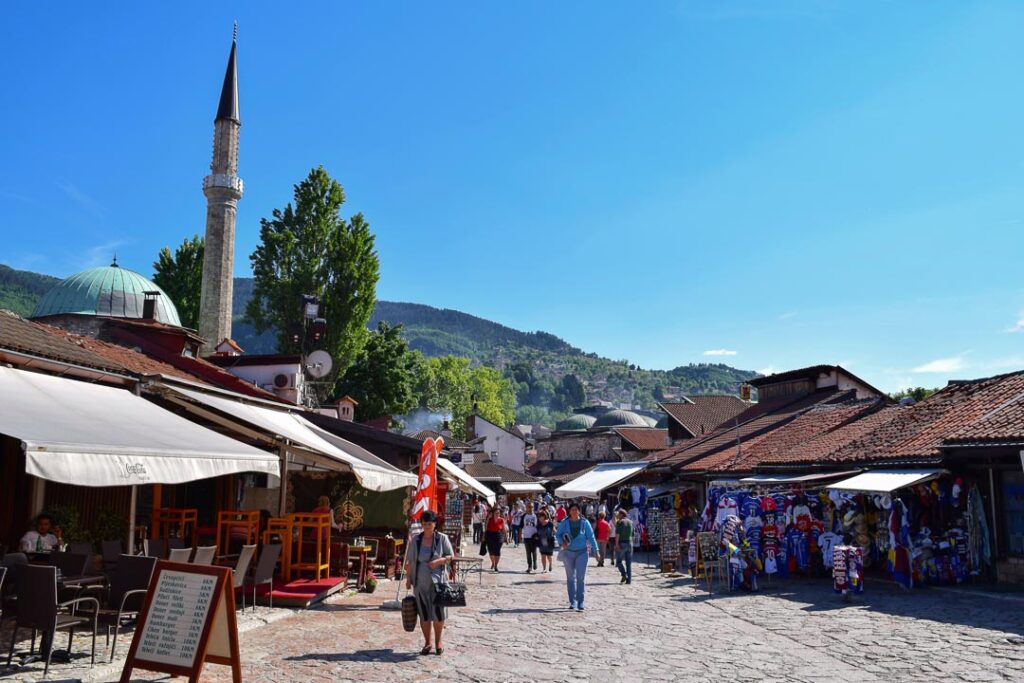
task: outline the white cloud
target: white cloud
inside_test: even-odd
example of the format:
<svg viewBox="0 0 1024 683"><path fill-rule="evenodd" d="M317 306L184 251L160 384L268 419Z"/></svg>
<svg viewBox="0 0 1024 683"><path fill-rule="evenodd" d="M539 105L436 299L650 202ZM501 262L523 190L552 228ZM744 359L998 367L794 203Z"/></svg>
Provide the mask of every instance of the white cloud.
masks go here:
<svg viewBox="0 0 1024 683"><path fill-rule="evenodd" d="M966 368L967 365L962 355L937 359L916 367L910 371L914 373L945 373L956 372Z"/></svg>
<svg viewBox="0 0 1024 683"><path fill-rule="evenodd" d="M1005 330L1011 333L1024 332L1024 312L1021 312L1015 324Z"/></svg>
<svg viewBox="0 0 1024 683"><path fill-rule="evenodd" d="M57 182L57 186L63 191L66 196L84 209L94 219L101 220L105 217L105 213L104 209L99 202L70 182Z"/></svg>
<svg viewBox="0 0 1024 683"><path fill-rule="evenodd" d="M703 354L705 356L735 356L738 352L734 350L723 349L713 349L704 351Z"/></svg>
<svg viewBox="0 0 1024 683"><path fill-rule="evenodd" d="M788 311L778 316L779 321L791 319L797 316L797 311Z"/></svg>
<svg viewBox="0 0 1024 683"><path fill-rule="evenodd" d="M128 243L124 240L114 240L106 243L87 248L82 255L80 260L83 268L89 268L110 265L116 253L117 249Z"/></svg>
<svg viewBox="0 0 1024 683"><path fill-rule="evenodd" d="M762 375L770 375L775 374L779 372L779 370L773 366L770 365L766 367L756 371Z"/></svg>

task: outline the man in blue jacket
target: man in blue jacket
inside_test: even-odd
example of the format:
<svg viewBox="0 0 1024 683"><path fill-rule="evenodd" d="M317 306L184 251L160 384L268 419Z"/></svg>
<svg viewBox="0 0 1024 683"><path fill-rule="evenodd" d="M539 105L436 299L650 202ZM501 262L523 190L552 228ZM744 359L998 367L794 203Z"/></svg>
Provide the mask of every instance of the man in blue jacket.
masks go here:
<svg viewBox="0 0 1024 683"><path fill-rule="evenodd" d="M598 545L593 529L589 521L581 517L579 504L571 503L568 510L568 516L559 523L556 532L556 536L562 548L562 560L565 566L570 609L584 611L585 587L585 579L589 555L596 552Z"/></svg>

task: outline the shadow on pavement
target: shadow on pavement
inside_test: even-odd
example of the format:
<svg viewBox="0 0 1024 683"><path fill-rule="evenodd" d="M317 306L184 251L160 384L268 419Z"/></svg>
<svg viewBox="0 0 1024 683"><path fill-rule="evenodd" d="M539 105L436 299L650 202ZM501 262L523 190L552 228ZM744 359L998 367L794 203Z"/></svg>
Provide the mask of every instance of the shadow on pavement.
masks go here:
<svg viewBox="0 0 1024 683"><path fill-rule="evenodd" d="M371 650L361 650L345 653L308 653L284 658L285 661L311 661L334 662L346 661L355 662L376 662L399 663L411 661L418 658L418 654L406 652L397 652L391 649L375 649Z"/></svg>
<svg viewBox="0 0 1024 683"><path fill-rule="evenodd" d="M574 611L567 607L551 607L549 608L512 608L506 609L494 608L482 611L482 614L494 615L497 614L540 614L557 613L569 611Z"/></svg>

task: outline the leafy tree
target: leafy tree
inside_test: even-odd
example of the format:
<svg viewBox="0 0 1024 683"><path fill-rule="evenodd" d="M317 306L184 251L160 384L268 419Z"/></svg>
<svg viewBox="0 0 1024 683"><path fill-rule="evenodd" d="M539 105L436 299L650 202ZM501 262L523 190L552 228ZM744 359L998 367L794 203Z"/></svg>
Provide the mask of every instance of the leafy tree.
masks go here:
<svg viewBox="0 0 1024 683"><path fill-rule="evenodd" d="M350 395L358 401L355 411L356 420L362 422L386 415L395 416L407 413L417 405L415 386L422 355L409 349L407 342L401 336L402 325L392 327L382 320L371 334L354 362L339 380L336 390L337 395Z"/></svg>
<svg viewBox="0 0 1024 683"><path fill-rule="evenodd" d="M455 438L465 438L465 421L473 413L475 403L477 413L495 424L505 426L513 420L515 415L515 387L511 380L493 368L481 366L471 369L469 359L455 356L445 356L429 359L422 363L417 384L421 406L433 411L443 412L451 415L450 425Z"/></svg>
<svg viewBox="0 0 1024 683"><path fill-rule="evenodd" d="M586 398L584 386L575 374L568 374L563 376L555 394L555 407L566 410L584 405Z"/></svg>
<svg viewBox="0 0 1024 683"><path fill-rule="evenodd" d="M890 396L893 400L898 401L904 398L911 398L915 401L921 401L927 398L937 392L940 388L931 388L918 387L914 388L909 388L890 394Z"/></svg>
<svg viewBox="0 0 1024 683"><path fill-rule="evenodd" d="M302 351L288 335L289 324L302 321L301 295L317 296L321 303L321 315L328 321L324 347L335 359L335 376L342 375L355 360L369 333L366 326L376 302L376 285L379 278L379 262L373 235L361 212L347 221L339 213L345 198L342 186L320 165L294 188L294 203L273 211L271 219L261 219L260 244L250 258L254 275L253 296L246 308L246 314L259 333L272 328L277 332L279 353L294 353Z"/></svg>
<svg viewBox="0 0 1024 683"><path fill-rule="evenodd" d="M191 239L185 239L172 255L169 247L163 247L158 254L158 260L153 264L154 272L153 280L170 298L177 309L182 325L197 330L199 325L204 249L204 239L196 234ZM215 344L221 340L208 340Z"/></svg>

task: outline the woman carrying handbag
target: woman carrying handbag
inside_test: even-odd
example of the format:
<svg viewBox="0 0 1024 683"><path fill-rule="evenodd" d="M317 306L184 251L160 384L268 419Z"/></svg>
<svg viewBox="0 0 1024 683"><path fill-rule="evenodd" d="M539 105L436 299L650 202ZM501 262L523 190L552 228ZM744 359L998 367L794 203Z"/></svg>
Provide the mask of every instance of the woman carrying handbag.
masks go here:
<svg viewBox="0 0 1024 683"><path fill-rule="evenodd" d="M436 531L437 514L429 510L423 513L420 520L424 531L414 537L407 550L405 566L406 572L406 589L412 589L425 642L420 654L426 655L431 653L431 633L433 629L433 644L436 655L443 654L442 636L448 608L438 602L438 586L447 586L449 569L454 557L453 547L447 535Z"/></svg>

